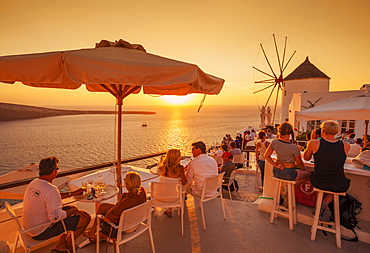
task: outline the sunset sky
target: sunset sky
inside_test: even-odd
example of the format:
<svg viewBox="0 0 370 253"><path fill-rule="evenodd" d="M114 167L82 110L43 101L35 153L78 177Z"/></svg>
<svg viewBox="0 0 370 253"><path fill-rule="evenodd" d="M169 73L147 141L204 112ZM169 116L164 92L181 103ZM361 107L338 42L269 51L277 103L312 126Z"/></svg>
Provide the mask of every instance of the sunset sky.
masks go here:
<svg viewBox="0 0 370 253"><path fill-rule="evenodd" d="M105 39L113 41L120 39L143 45L148 52L166 57L196 64L205 72L226 79L224 87L219 96L208 96L205 104L222 104L240 105L263 104L262 97L259 101L252 91L265 87L255 85L256 75L252 69L261 59L259 44L271 41L272 34L276 34L279 39L287 36L289 40L288 46L298 50L285 75L289 73L309 56L310 61L331 78L331 91L359 89L362 84L370 83L369 71L370 67L370 1L358 0L327 0L323 1L271 0L258 1L254 0L230 0L226 1L204 0L173 1L167 0L140 0L134 1L112 0L99 1L95 0L31 1L15 0L0 2L0 56L95 47L96 42ZM114 105L114 98L109 94L90 93L83 88L76 91L34 88L18 83L12 85L0 84L0 102L23 104L38 106L91 105ZM125 101L125 105L146 104L168 104L164 99L141 94L129 96ZM187 103L198 104L203 96L195 95Z"/></svg>

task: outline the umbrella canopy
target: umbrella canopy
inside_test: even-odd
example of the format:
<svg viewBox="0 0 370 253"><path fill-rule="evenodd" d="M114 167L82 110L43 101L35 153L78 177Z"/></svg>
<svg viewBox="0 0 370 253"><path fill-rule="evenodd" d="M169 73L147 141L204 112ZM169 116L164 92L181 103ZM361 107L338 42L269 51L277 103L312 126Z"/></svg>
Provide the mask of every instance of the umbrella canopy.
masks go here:
<svg viewBox="0 0 370 253"><path fill-rule="evenodd" d="M211 94L218 94L222 88L224 80L205 73L196 65L183 62L147 53L142 46L123 41L113 42L102 40L95 48L21 55L0 57L0 82L8 83L21 82L26 85L37 87L59 88L66 89L77 89L84 83L88 90L94 92L108 92L116 97L118 107L117 150L117 185L121 190L121 139L122 107L123 99L131 94L139 93L142 87L145 94L169 95L186 95L192 93Z"/></svg>
<svg viewBox="0 0 370 253"><path fill-rule="evenodd" d="M301 111L296 113L296 118L301 121L314 120L344 120L342 119L351 120L365 120L365 144L366 146L369 118L370 120L370 92L368 89L365 93L325 104L316 107Z"/></svg>
<svg viewBox="0 0 370 253"><path fill-rule="evenodd" d="M370 91L366 91L365 93L347 98L328 103L305 110L296 113L296 118L301 121L325 119L341 120L345 119L350 120L370 120Z"/></svg>

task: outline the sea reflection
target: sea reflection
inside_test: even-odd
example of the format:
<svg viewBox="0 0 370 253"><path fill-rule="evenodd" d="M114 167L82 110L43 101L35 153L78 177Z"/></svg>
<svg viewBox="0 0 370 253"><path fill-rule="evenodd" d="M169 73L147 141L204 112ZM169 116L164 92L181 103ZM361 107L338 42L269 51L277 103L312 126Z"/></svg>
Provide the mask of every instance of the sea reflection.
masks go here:
<svg viewBox="0 0 370 253"><path fill-rule="evenodd" d="M0 122L0 175L9 172L33 163L38 163L43 157L54 156L60 157L60 168L67 169L83 167L115 160L116 139L116 121L114 115L72 115L26 120ZM254 107L246 106L238 106L237 111L234 106L204 106L199 114L196 106L176 106L172 107L154 106L146 107L139 107L125 108L125 110L139 110L156 111L156 115L137 115L129 114L123 115L122 126L122 155L123 159L151 153L166 151L171 148L179 148L183 155L191 155L191 143L201 140L209 146L219 143L225 134L229 133L234 137L236 131L248 125L257 126L259 122L259 117ZM131 164L137 166L144 166L157 162L157 158L140 161ZM147 127L142 127L143 122L147 122Z"/></svg>

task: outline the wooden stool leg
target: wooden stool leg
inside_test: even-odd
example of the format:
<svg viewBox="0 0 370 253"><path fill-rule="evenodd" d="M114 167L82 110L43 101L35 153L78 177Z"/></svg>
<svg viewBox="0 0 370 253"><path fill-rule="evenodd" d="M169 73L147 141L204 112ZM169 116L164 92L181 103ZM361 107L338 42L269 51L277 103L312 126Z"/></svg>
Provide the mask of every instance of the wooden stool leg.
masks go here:
<svg viewBox="0 0 370 253"><path fill-rule="evenodd" d="M292 191L293 207L293 222L296 226L297 224L297 207L296 202L295 189L295 185L292 185Z"/></svg>
<svg viewBox="0 0 370 253"><path fill-rule="evenodd" d="M292 194L292 184L288 183L288 204L289 220L289 229L291 230L295 229L293 227L293 205L292 201L293 203Z"/></svg>
<svg viewBox="0 0 370 253"><path fill-rule="evenodd" d="M334 197L334 219L336 234L336 246L339 248L341 248L341 238L340 221L340 214L339 199L339 195L334 194L333 199Z"/></svg>
<svg viewBox="0 0 370 253"><path fill-rule="evenodd" d="M280 186L280 182L278 181L276 181L275 188L275 193L272 206L270 217L270 223L274 223L275 213L275 211L279 203L278 201L279 195L280 189L279 191Z"/></svg>
<svg viewBox="0 0 370 253"><path fill-rule="evenodd" d="M316 208L315 215L313 220L313 224L311 230L311 240L314 241L315 241L317 230L318 223L319 219L320 211L322 203L323 196L323 192L318 192L317 197L316 204Z"/></svg>

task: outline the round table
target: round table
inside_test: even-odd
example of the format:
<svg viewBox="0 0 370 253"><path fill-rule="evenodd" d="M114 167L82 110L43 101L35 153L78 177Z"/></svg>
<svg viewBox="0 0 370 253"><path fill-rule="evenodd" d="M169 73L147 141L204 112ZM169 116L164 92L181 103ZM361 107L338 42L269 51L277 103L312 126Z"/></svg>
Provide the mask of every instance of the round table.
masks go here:
<svg viewBox="0 0 370 253"><path fill-rule="evenodd" d="M93 199L87 199L87 194L85 195L79 195L73 196L76 201L84 202L89 203L95 203L95 213L97 213L97 211L101 203L101 201L109 199L115 196L118 192L118 188L115 186L111 185L107 185L104 190L98 197L94 197Z"/></svg>

